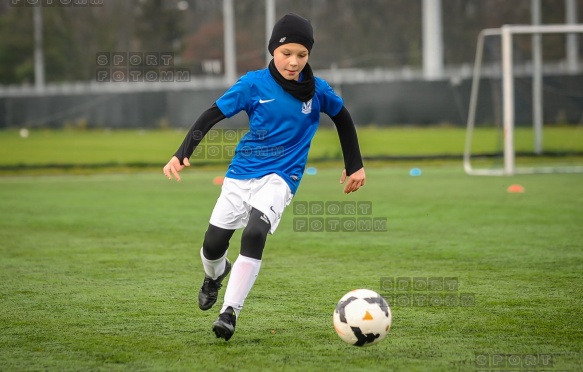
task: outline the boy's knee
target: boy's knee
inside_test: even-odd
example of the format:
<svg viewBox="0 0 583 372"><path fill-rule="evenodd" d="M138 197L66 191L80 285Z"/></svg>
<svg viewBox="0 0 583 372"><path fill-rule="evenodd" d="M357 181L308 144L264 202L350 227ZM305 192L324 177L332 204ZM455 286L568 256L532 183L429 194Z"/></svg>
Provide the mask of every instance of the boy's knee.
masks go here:
<svg viewBox="0 0 583 372"><path fill-rule="evenodd" d="M247 226L243 232L242 235L241 239L252 244L260 244L261 242L266 240L266 237L268 232L261 228L257 226Z"/></svg>
<svg viewBox="0 0 583 372"><path fill-rule="evenodd" d="M257 259L261 259L263 250L267 236L271 227L269 220L267 220L263 213L255 209L253 209L251 213L249 221L242 234L241 241L241 253L245 256Z"/></svg>
<svg viewBox="0 0 583 372"><path fill-rule="evenodd" d="M203 253L206 258L210 260L218 259L223 256L228 248L230 239L233 234L234 230L229 230L220 228L210 224L205 234L203 245Z"/></svg>

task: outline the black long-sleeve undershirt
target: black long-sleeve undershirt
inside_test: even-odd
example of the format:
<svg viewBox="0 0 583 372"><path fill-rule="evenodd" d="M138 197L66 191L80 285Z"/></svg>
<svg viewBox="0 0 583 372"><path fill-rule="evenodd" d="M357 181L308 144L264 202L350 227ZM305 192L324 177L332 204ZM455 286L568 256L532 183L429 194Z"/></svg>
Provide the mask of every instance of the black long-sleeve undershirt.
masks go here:
<svg viewBox="0 0 583 372"><path fill-rule="evenodd" d="M360 151L356 129L350 114L347 109L343 106L339 113L331 118L335 125L339 136L347 175L349 176L363 167L363 163ZM214 125L227 117L221 111L215 103L209 109L202 113L193 125L185 137L184 141L174 155L179 159L181 165L183 165L183 159L190 157L203 138Z"/></svg>
<svg viewBox="0 0 583 372"><path fill-rule="evenodd" d="M363 162L359 147L358 138L355 126L349 111L343 106L339 113L335 116L331 118L335 125L338 133L342 149L346 172L347 176L349 176L363 167Z"/></svg>
<svg viewBox="0 0 583 372"><path fill-rule="evenodd" d="M179 159L181 165L183 165L183 158L190 158L196 147L201 142L203 138L214 125L220 121L226 118L226 117L221 111L215 103L210 108L201 114L190 129L181 145L174 155Z"/></svg>

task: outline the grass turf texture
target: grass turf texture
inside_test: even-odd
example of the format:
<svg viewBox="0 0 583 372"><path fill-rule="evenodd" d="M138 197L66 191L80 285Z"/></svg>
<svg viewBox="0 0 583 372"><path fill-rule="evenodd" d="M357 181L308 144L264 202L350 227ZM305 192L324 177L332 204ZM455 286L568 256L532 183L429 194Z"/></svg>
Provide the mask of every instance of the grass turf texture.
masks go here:
<svg viewBox="0 0 583 372"><path fill-rule="evenodd" d="M476 371L476 355L513 354L551 354L555 370L580 370L583 360L583 321L581 315L583 284L583 213L583 175L570 174L503 177L468 177L457 167L427 167L421 177L409 177L407 167L368 169L366 187L355 194L343 195L338 180L341 169L325 169L305 178L294 201L371 201L373 217L387 217L388 232L322 233L294 231L294 213L291 205L275 235L268 237L262 270L241 314L234 337L228 343L214 337L210 328L217 315L218 306L206 313L197 309L196 296L203 274L198 251L219 189L211 180L222 172L189 169L180 184L166 180L161 173L151 174L0 178L0 370L389 370ZM393 306L393 326L386 340L368 349L345 345L334 333L331 316L337 300L348 290L361 287L373 289L388 297L397 294L380 285L388 277L457 277L460 293L475 294L475 306ZM233 237L229 257L234 260L238 254L240 231ZM514 182L525 186L524 194L508 194L506 188Z"/></svg>

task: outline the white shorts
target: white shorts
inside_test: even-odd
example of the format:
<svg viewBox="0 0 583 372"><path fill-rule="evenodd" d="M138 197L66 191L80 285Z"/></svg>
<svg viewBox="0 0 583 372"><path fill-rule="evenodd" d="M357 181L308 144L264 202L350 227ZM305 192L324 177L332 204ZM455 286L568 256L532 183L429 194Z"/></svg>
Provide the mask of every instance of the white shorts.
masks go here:
<svg viewBox="0 0 583 372"><path fill-rule="evenodd" d="M279 223L284 210L291 202L293 195L288 185L281 177L276 174L270 174L261 178L257 178L245 180L241 180L225 177L220 194L210 218L210 224L214 225L221 228L232 230L245 227L249 221L249 217L252 207L264 213L270 221L271 225L270 232L273 234Z"/></svg>

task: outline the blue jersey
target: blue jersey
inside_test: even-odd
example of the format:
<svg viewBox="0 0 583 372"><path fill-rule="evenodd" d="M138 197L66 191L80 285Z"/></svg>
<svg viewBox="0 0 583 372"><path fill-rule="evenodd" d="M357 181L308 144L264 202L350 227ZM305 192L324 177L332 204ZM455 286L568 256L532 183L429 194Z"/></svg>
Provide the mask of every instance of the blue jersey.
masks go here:
<svg viewBox="0 0 583 372"><path fill-rule="evenodd" d="M268 68L251 72L243 76L215 102L225 116L229 118L244 110L249 118L249 131L242 138L236 148L234 156L225 176L236 179L259 178L272 173L277 174L285 180L295 195L303 175L311 142L320 122L320 112L332 117L339 113L343 106L343 101L323 79L315 77L315 94L309 102L301 102L285 91L273 78Z"/></svg>

